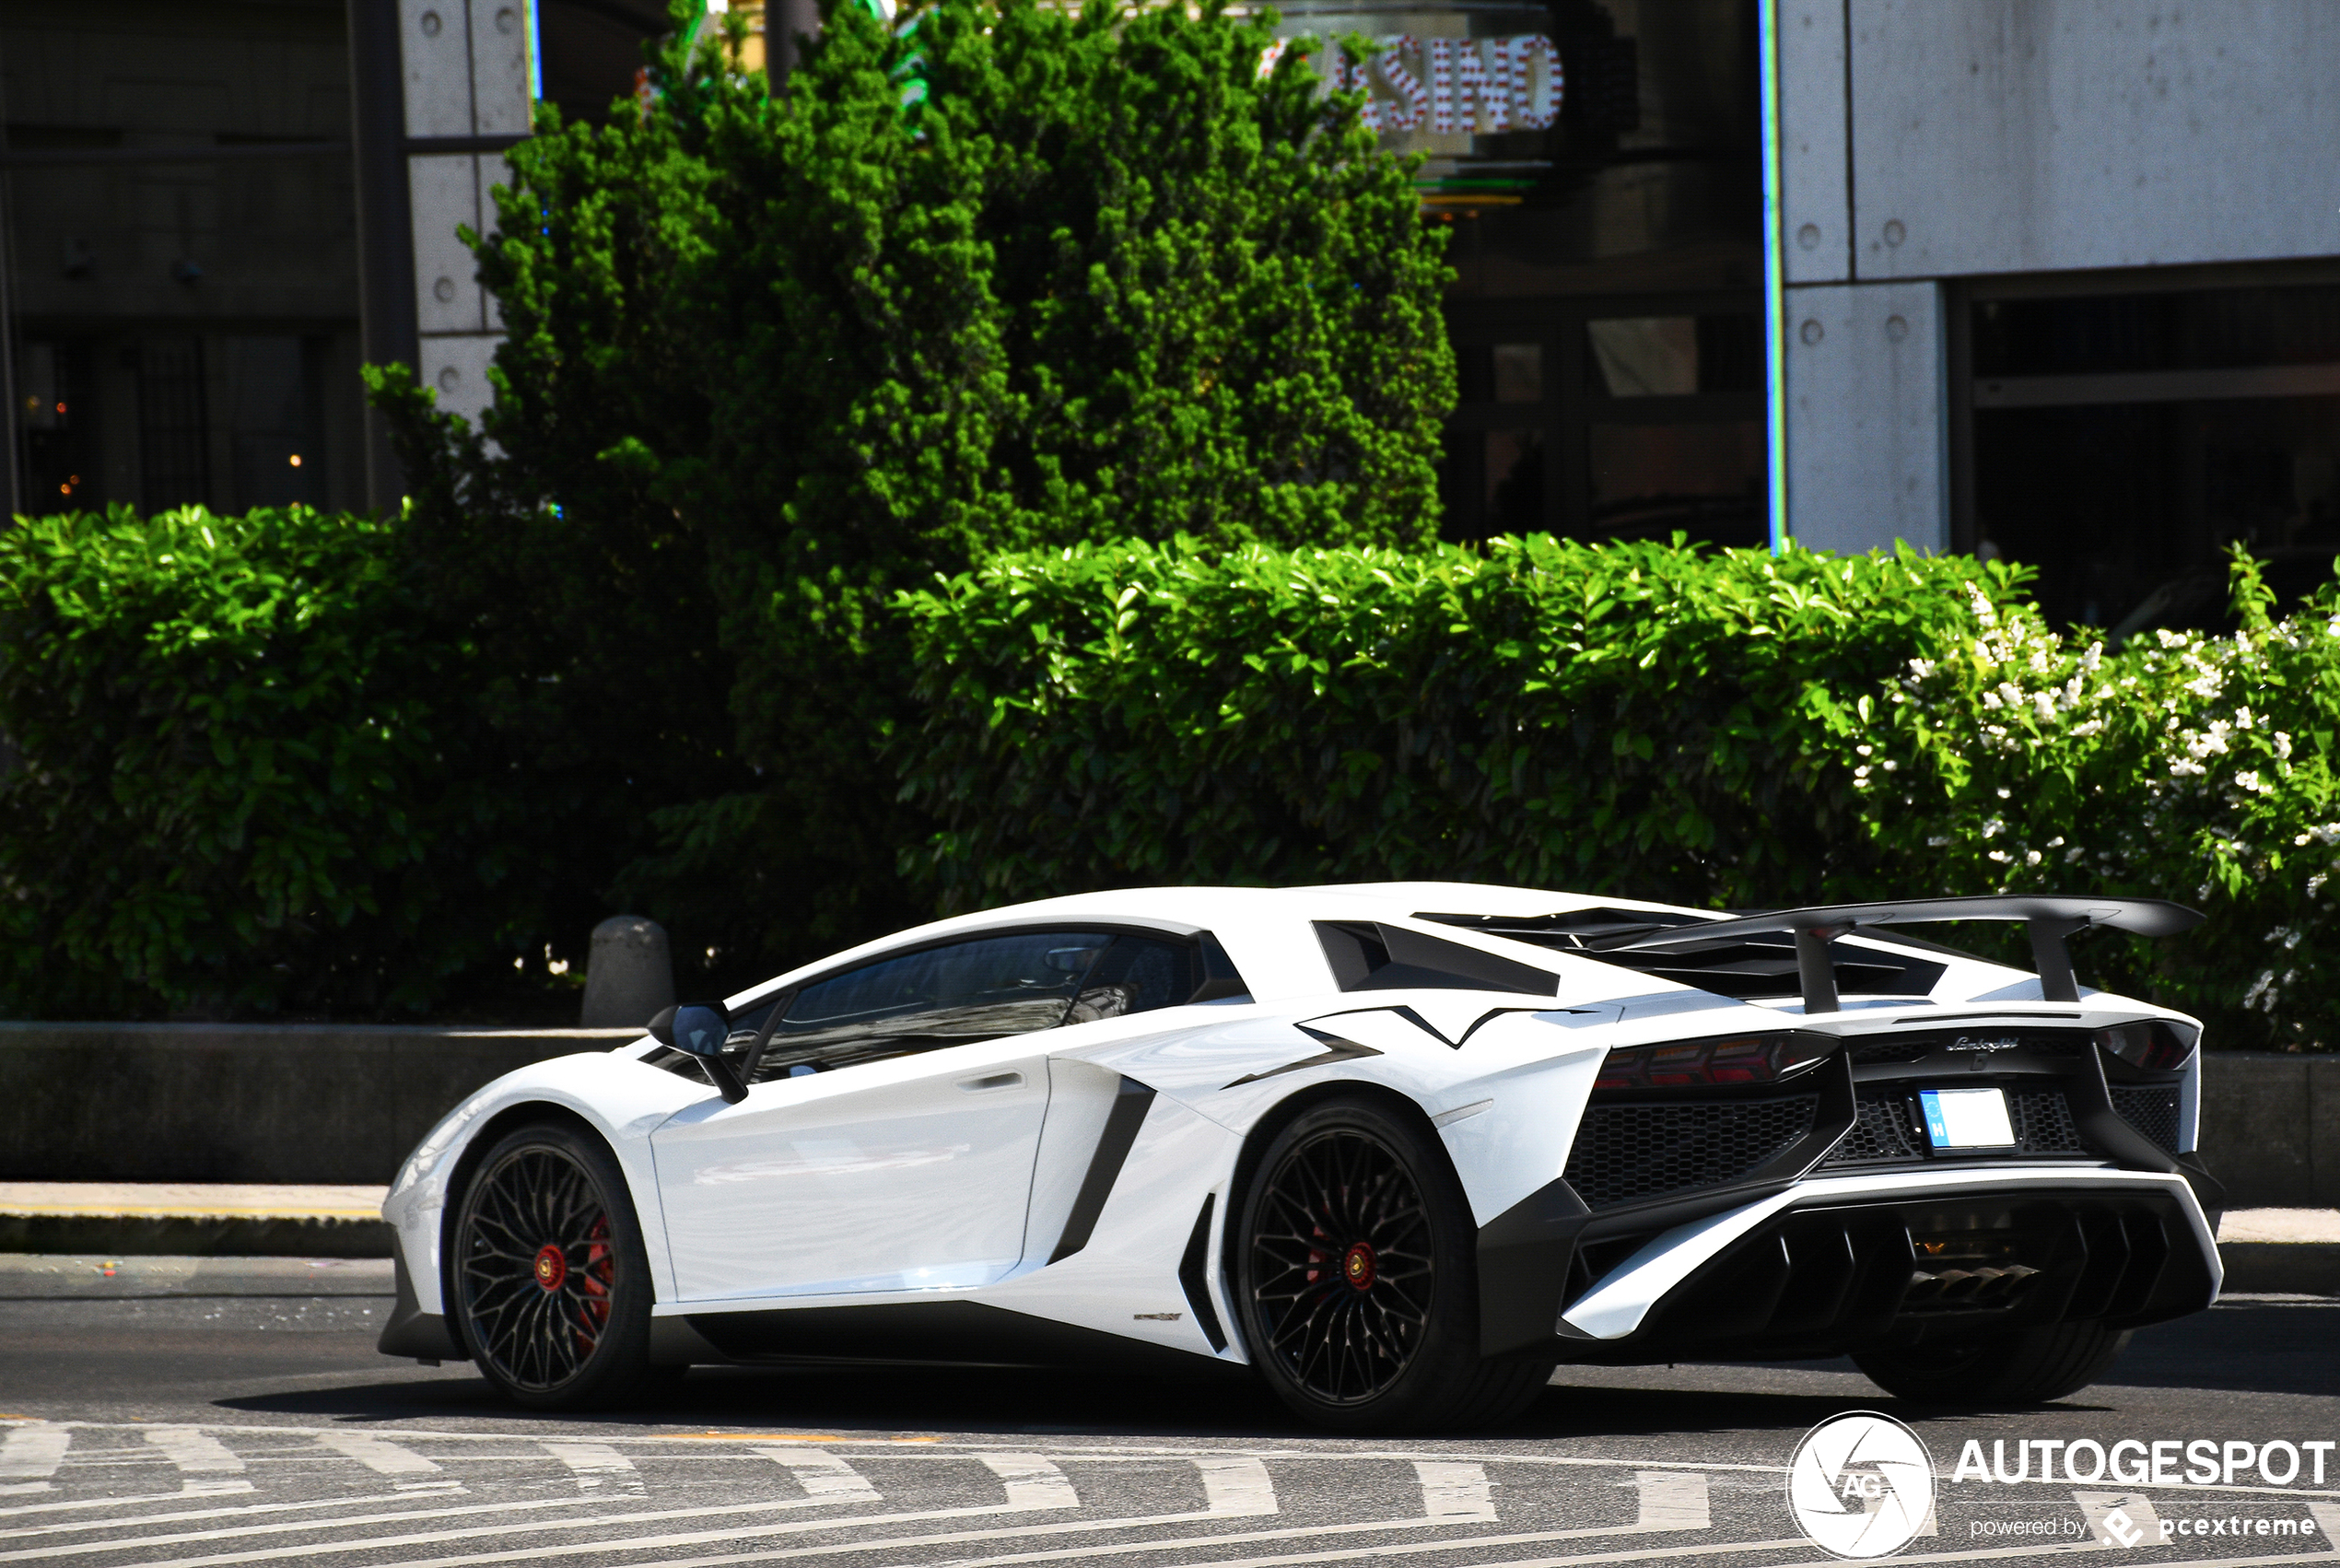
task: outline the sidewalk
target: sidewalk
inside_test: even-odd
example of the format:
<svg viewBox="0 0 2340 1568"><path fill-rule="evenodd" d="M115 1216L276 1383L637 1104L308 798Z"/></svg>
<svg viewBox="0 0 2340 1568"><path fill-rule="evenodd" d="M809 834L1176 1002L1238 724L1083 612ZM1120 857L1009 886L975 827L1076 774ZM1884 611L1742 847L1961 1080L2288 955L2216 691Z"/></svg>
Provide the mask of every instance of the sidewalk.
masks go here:
<svg viewBox="0 0 2340 1568"><path fill-rule="evenodd" d="M387 1188L368 1186L280 1186L158 1183L0 1182L0 1253L173 1257L388 1258L392 1233L378 1213Z"/></svg>
<svg viewBox="0 0 2340 1568"><path fill-rule="evenodd" d="M2267 1293L2340 1296L2340 1210L2323 1209L2263 1208L2230 1211L2222 1217L2218 1232L2219 1250L2226 1271L2225 1291L2229 1293Z"/></svg>
<svg viewBox="0 0 2340 1568"><path fill-rule="evenodd" d="M189 1184L0 1182L0 1254L88 1255L103 1258L389 1258L392 1233L378 1215L385 1187L251 1186ZM2340 1297L2340 1210L2284 1208L2231 1210L2220 1221L2219 1241L2229 1293L2296 1293Z"/></svg>

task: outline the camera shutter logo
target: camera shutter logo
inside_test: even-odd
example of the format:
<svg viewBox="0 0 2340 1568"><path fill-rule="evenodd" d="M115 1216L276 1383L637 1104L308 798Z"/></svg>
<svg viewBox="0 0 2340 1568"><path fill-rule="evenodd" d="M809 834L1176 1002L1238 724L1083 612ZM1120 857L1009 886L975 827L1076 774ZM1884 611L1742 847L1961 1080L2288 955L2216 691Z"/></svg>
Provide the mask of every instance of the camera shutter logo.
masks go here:
<svg viewBox="0 0 2340 1568"><path fill-rule="evenodd" d="M1841 1558L1861 1560L1885 1557L1901 1550L1925 1527L1933 1509L1935 1480L1931 1457L1916 1434L1901 1422L1873 1412L1856 1411L1836 1416L1815 1426L1799 1444L1789 1469L1786 1502L1801 1530L1823 1550Z"/></svg>

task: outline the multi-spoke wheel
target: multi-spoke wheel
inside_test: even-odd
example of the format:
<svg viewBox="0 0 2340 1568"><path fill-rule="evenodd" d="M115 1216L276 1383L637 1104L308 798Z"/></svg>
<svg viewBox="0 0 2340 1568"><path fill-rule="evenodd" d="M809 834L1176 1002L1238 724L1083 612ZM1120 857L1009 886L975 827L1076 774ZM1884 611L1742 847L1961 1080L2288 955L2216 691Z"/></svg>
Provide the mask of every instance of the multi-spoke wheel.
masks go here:
<svg viewBox="0 0 2340 1568"><path fill-rule="evenodd" d="M646 1255L621 1172L604 1146L579 1129L541 1123L509 1133L484 1155L465 1190L450 1235L451 1314L480 1371L511 1398L539 1408L577 1408L623 1398L646 1376L649 1297Z"/></svg>
<svg viewBox="0 0 2340 1568"><path fill-rule="evenodd" d="M1237 1300L1254 1362L1289 1406L1320 1423L1354 1431L1392 1431L1501 1420L1525 1407L1548 1379L1551 1362L1531 1356L1482 1359L1477 1352L1476 1226L1444 1151L1409 1119L1373 1102L1343 1099L1311 1107L1277 1132L1254 1164L1232 1246Z"/></svg>
<svg viewBox="0 0 2340 1568"><path fill-rule="evenodd" d="M1293 1382L1318 1399L1340 1406L1368 1399L1388 1387L1407 1367L1426 1331L1437 1278L1429 1222L1420 1187L1395 1153L1365 1131L1335 1125L1287 1149L1264 1185L1263 1201L1250 1239L1252 1293L1265 1332L1264 1352L1277 1361Z"/></svg>

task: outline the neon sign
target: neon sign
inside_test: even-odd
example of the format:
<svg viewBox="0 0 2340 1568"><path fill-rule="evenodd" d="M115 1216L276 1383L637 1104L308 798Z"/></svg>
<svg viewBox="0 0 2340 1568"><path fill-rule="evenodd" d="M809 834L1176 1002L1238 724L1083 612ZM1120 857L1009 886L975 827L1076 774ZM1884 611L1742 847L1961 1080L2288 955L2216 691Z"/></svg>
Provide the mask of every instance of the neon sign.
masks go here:
<svg viewBox="0 0 2340 1568"><path fill-rule="evenodd" d="M1549 37L1533 35L1465 39L1386 35L1367 40L1369 53L1353 62L1336 48L1320 68L1333 89L1361 92L1366 96L1360 120L1367 127L1380 133L1490 134L1510 130L1543 130L1557 123L1565 87L1560 58ZM1263 53L1261 75L1272 70L1291 41L1277 41Z"/></svg>

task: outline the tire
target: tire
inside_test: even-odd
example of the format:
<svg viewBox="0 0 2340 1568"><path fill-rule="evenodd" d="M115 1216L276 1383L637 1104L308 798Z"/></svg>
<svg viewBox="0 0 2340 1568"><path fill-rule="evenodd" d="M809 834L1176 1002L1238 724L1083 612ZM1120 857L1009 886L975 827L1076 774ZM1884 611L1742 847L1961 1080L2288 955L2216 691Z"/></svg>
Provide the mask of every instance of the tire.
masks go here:
<svg viewBox="0 0 2340 1568"><path fill-rule="evenodd" d="M1246 1181L1231 1242L1234 1303L1255 1366L1287 1407L1315 1424L1354 1434L1415 1432L1498 1423L1525 1410L1548 1383L1555 1360L1534 1354L1484 1358L1479 1353L1475 1222L1444 1150L1411 1120L1370 1100L1342 1098L1307 1108L1270 1139Z"/></svg>
<svg viewBox="0 0 2340 1568"><path fill-rule="evenodd" d="M2130 1333L2090 1321L2022 1330L1963 1342L1856 1354L1852 1358L1862 1372L1889 1393L1915 1403L1984 1408L2037 1404L2059 1398L2089 1386L2108 1370L2129 1342Z"/></svg>
<svg viewBox="0 0 2340 1568"><path fill-rule="evenodd" d="M569 1410L608 1407L637 1398L655 1380L648 1357L652 1292L645 1245L622 1170L602 1140L579 1129L547 1121L515 1129L486 1150L464 1188L449 1235L450 1316L464 1347L485 1376L511 1400L532 1409Z"/></svg>

